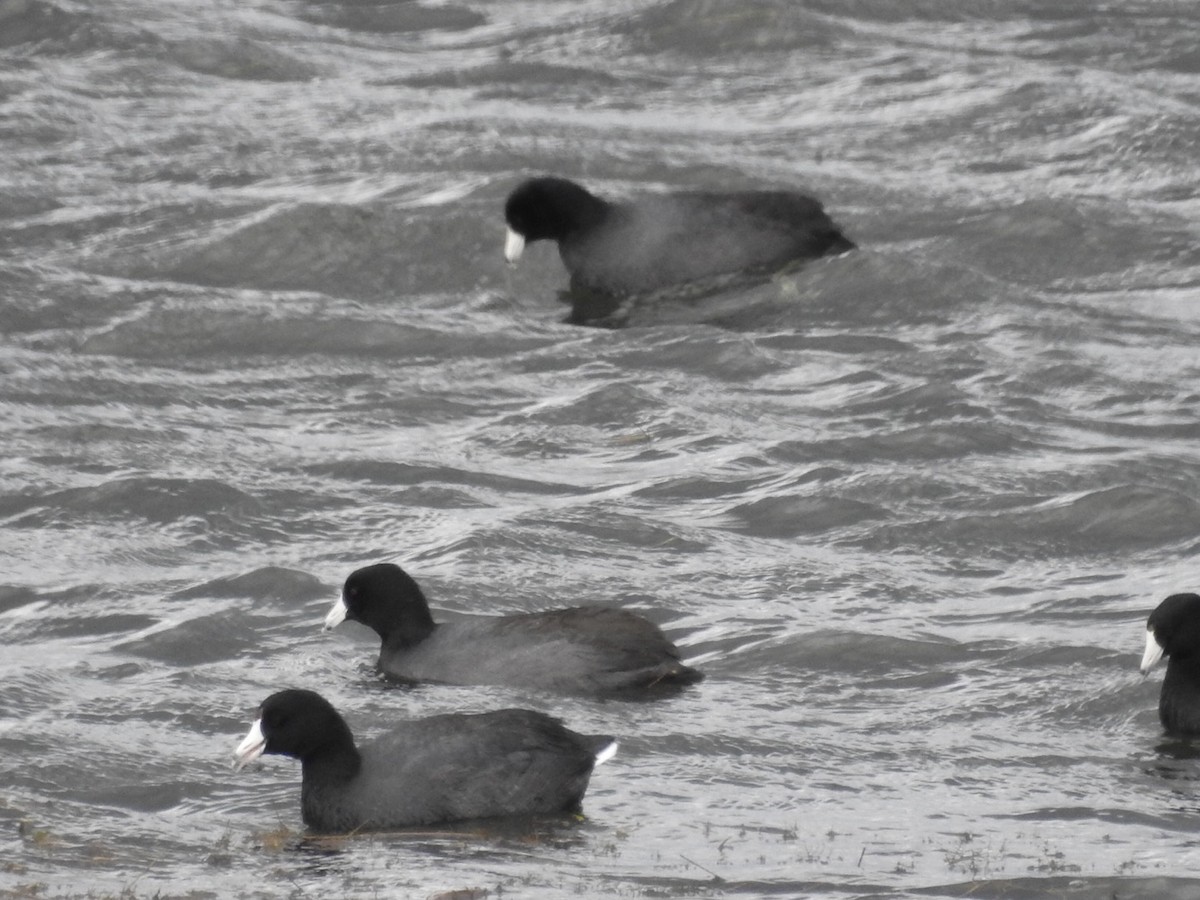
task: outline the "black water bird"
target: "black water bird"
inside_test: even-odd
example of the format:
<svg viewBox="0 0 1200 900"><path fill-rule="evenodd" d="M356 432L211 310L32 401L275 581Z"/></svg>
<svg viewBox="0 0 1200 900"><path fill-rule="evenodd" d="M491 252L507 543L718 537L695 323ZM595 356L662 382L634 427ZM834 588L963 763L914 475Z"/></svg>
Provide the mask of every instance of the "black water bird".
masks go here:
<svg viewBox="0 0 1200 900"><path fill-rule="evenodd" d="M513 708L481 714L440 715L405 723L358 747L346 722L327 700L312 691L291 689L275 693L263 702L256 720L234 754L239 769L265 753L299 758L302 769L301 807L304 822L316 831L339 833L407 827L495 817L561 813L578 810L594 767L614 755L617 744L612 737L577 734L546 714Z"/></svg>
<svg viewBox="0 0 1200 900"><path fill-rule="evenodd" d="M1146 675L1165 655L1167 667L1160 694L1159 717L1165 730L1174 737L1192 737L1200 735L1200 594L1181 593L1168 596L1150 615L1147 622L1146 646L1141 663L1141 672Z"/></svg>
<svg viewBox="0 0 1200 900"><path fill-rule="evenodd" d="M584 321L594 313L612 312L622 298L735 274L771 273L795 261L842 253L855 247L815 199L793 191L694 191L643 195L623 203L603 200L570 180L542 176L522 182L506 199L505 217L508 228L504 254L511 264L519 259L527 242L553 240L570 275L569 299L576 305L573 320Z"/></svg>
<svg viewBox="0 0 1200 900"><path fill-rule="evenodd" d="M499 684L577 694L657 695L700 680L703 674L681 662L679 651L654 623L630 611L606 607L585 606L502 616L472 616L438 624L432 617L427 600L418 584L396 564L384 563L359 568L346 579L340 599L334 603L324 622L326 631L349 619L371 627L381 638L379 669L390 678L414 683Z"/></svg>

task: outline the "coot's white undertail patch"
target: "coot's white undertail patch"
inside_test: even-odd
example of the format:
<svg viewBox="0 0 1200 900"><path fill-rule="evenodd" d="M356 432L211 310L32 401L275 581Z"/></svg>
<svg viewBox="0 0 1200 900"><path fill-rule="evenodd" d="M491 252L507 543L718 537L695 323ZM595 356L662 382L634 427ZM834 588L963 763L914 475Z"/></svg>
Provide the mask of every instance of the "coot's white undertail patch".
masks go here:
<svg viewBox="0 0 1200 900"><path fill-rule="evenodd" d="M615 740L603 747L596 753L594 765L599 766L611 759L617 754L619 747L619 742Z"/></svg>

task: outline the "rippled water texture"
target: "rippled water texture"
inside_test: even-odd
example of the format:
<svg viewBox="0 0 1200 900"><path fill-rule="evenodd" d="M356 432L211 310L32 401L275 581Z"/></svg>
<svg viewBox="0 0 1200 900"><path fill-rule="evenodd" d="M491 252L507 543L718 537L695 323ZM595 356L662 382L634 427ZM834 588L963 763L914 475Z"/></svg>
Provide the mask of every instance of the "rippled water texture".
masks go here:
<svg viewBox="0 0 1200 900"><path fill-rule="evenodd" d="M1155 710L1159 679L1137 674L1145 614L1169 592L1193 589L1200 518L1200 201L1200 5L1162 0L1100 5L1080 0L727 0L520 2L0 0L0 642L0 894L423 898L469 888L491 896L1189 898L1199 892L1200 757L1162 740ZM235 774L228 757L264 696L288 684L321 690L364 738L405 717L518 705L548 710L583 732L619 734L622 752L595 774L581 820L320 841L303 835L296 765L279 757ZM502 199L521 177L546 171L572 177L609 196L684 187L793 186L817 195L861 249L713 297L636 305L622 330L564 325L564 273L552 246L533 245L516 271L502 263ZM710 677L678 698L652 703L602 702L497 689L386 686L373 676L374 638L356 625L321 634L321 618L352 568L398 560L425 586L441 616L538 610L582 601L630 606L657 620Z"/></svg>

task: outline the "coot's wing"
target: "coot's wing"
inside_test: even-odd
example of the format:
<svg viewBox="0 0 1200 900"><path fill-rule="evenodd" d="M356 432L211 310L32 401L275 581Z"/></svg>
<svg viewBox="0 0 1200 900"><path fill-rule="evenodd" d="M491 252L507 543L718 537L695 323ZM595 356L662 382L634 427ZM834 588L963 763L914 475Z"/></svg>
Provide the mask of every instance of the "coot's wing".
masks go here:
<svg viewBox="0 0 1200 900"><path fill-rule="evenodd" d="M372 810L371 820L384 823L391 810L402 810L404 819L394 825L418 824L509 815L557 812L577 807L584 793L595 759L594 742L569 730L549 716L526 710L504 710L487 714L438 716L410 723L367 744L362 750L364 764L361 779L364 789L360 800Z"/></svg>
<svg viewBox="0 0 1200 900"><path fill-rule="evenodd" d="M582 691L615 691L667 682L686 683L700 679L700 674L682 663L679 651L658 626L641 616L627 610L603 607L577 607L511 618L507 621L536 627L535 633L541 637L537 665L560 681L564 689Z"/></svg>
<svg viewBox="0 0 1200 900"><path fill-rule="evenodd" d="M392 677L410 681L467 684L503 684L577 693L605 693L661 683L686 683L699 679L699 674L680 663L679 652L653 623L626 610L589 607L507 616L473 616L441 624L435 633L415 648L386 651L380 659L385 672Z"/></svg>

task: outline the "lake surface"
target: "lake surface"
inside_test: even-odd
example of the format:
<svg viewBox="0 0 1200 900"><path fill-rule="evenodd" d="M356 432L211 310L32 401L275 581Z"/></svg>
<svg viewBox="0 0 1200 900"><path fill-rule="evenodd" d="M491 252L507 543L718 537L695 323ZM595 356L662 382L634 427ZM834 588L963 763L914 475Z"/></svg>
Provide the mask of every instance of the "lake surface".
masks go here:
<svg viewBox="0 0 1200 900"><path fill-rule="evenodd" d="M6 896L425 897L469 889L490 897L1200 897L1200 755L1162 739L1155 709L1160 677L1138 675L1146 614L1168 593L1197 589L1200 539L1200 4L1159 0L1102 5L1079 0L519 2L0 0L0 893ZM229 759L263 698L285 685L319 689L364 739L405 718L516 705L544 709L584 732L618 734L622 751L595 773L581 819L317 841L300 822L298 765L277 756L236 774ZM564 325L566 276L552 245L532 245L516 270L502 262L502 200L521 178L543 172L575 178L607 197L681 188L796 187L817 196L860 249L708 298L641 304L621 330ZM374 676L375 637L353 624L323 635L320 622L350 570L383 560L399 562L424 586L440 616L539 610L586 601L632 607L659 622L709 678L678 697L655 703L605 702L493 688L387 686Z"/></svg>

